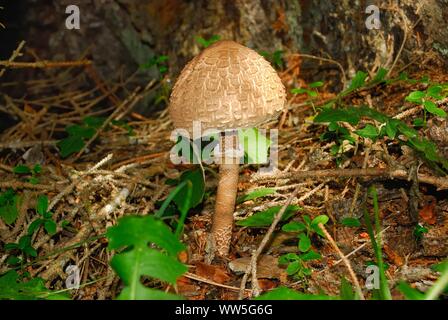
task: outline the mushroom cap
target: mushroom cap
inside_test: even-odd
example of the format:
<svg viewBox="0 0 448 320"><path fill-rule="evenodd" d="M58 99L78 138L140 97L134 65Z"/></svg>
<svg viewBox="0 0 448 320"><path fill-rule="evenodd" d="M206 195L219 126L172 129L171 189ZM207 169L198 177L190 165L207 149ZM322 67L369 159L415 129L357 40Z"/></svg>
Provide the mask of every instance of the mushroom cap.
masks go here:
<svg viewBox="0 0 448 320"><path fill-rule="evenodd" d="M240 128L254 127L275 117L284 107L286 96L285 88L273 67L263 57L253 50L232 41L220 41L205 49L184 67L173 88L170 98L169 113L175 127L185 129L192 135L193 121L201 121L201 134L208 129L217 129L221 131Z"/></svg>

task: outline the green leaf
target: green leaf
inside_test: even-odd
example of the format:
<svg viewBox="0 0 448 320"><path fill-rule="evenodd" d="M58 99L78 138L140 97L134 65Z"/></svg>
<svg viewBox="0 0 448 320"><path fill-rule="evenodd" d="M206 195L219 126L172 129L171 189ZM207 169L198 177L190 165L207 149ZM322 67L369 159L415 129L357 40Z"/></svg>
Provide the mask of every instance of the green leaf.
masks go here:
<svg viewBox="0 0 448 320"><path fill-rule="evenodd" d="M238 204L245 202L245 201L254 200L258 198L264 197L268 195L274 194L276 191L275 189L271 188L260 188L258 189L253 191L245 195L238 198L237 201Z"/></svg>
<svg viewBox="0 0 448 320"><path fill-rule="evenodd" d="M329 217L326 215L319 215L312 220L311 225L312 226L319 225L317 224L322 223L324 225L329 221Z"/></svg>
<svg viewBox="0 0 448 320"><path fill-rule="evenodd" d="M0 194L0 216L6 224L11 224L15 222L17 218L18 214L18 206L21 198L17 195L13 189L9 189L4 192Z"/></svg>
<svg viewBox="0 0 448 320"><path fill-rule="evenodd" d="M175 284L177 278L187 271L187 267L177 260L177 254L185 248L162 221L158 220L151 216L127 216L119 219L117 226L108 228L106 235L109 240L108 248L111 250L126 249L119 253L115 254L111 261L111 266L120 277L126 286L119 297L121 299L145 299L151 297L167 298L168 296L161 293L155 293L144 286L140 281L142 276L150 276L170 283ZM153 245L157 246L155 249Z"/></svg>
<svg viewBox="0 0 448 320"><path fill-rule="evenodd" d="M437 106L434 102L426 100L425 102L424 100L424 106L427 111L437 116L442 117L446 117L446 112L442 109L438 107Z"/></svg>
<svg viewBox="0 0 448 320"><path fill-rule="evenodd" d="M406 298L406 299L411 300L423 300L424 298L424 294L419 291L418 290L411 287L406 283L402 281L397 285L398 290L401 291Z"/></svg>
<svg viewBox="0 0 448 320"><path fill-rule="evenodd" d="M283 225L282 230L286 232L301 232L306 230L306 225L301 222L293 221Z"/></svg>
<svg viewBox="0 0 448 320"><path fill-rule="evenodd" d="M17 174L29 174L31 173L31 169L28 166L24 165L18 165L13 168L13 172Z"/></svg>
<svg viewBox="0 0 448 320"><path fill-rule="evenodd" d="M427 96L431 97L435 99L440 100L443 98L441 94L442 90L443 90L442 86L438 85L436 86L432 86L427 89Z"/></svg>
<svg viewBox="0 0 448 320"><path fill-rule="evenodd" d="M248 160L248 163L259 164L263 164L268 162L268 152L271 142L266 136L266 135L261 133L257 128L250 128L246 129L242 129L238 130L239 142L243 148Z"/></svg>
<svg viewBox="0 0 448 320"><path fill-rule="evenodd" d="M279 287L275 289L259 296L254 300L334 300L338 298L326 295L317 295L307 294L301 293L291 289L284 287Z"/></svg>
<svg viewBox="0 0 448 320"><path fill-rule="evenodd" d="M312 250L309 251L300 255L299 258L304 261L317 260L323 259L322 258L322 256L318 253Z"/></svg>
<svg viewBox="0 0 448 320"><path fill-rule="evenodd" d="M56 223L52 220L46 220L44 224L44 227L46 231L49 235L54 235L56 232L57 227Z"/></svg>
<svg viewBox="0 0 448 320"><path fill-rule="evenodd" d="M14 270L10 270L5 274L0 277L0 300L29 300L50 299L54 299L65 300L69 298L65 295L53 293L45 287L43 279L39 278L34 278L28 281L19 281L19 274Z"/></svg>
<svg viewBox="0 0 448 320"><path fill-rule="evenodd" d="M329 220L328 216L324 215L320 215L313 219L310 225L313 230L318 234L323 237L325 237L325 235L318 225L320 223L322 223L324 226L328 221Z"/></svg>
<svg viewBox="0 0 448 320"><path fill-rule="evenodd" d="M349 90L354 90L364 86L365 82L365 78L366 79L368 74L362 71L357 71L357 72L351 82L350 87L349 85Z"/></svg>
<svg viewBox="0 0 448 320"><path fill-rule="evenodd" d="M39 219L34 220L29 226L27 231L28 235L32 235L40 226L44 221L44 220L39 218Z"/></svg>
<svg viewBox="0 0 448 320"><path fill-rule="evenodd" d="M205 48L209 47L211 45L216 42L220 40L221 37L218 35L213 35L212 37L207 40L199 36L196 36L195 39L199 44Z"/></svg>
<svg viewBox="0 0 448 320"><path fill-rule="evenodd" d="M48 197L44 195L39 195L37 201L37 205L36 210L39 214L43 216L47 211L48 207Z"/></svg>
<svg viewBox="0 0 448 320"><path fill-rule="evenodd" d="M35 164L32 170L35 174L37 174L41 173L42 169L42 166L40 164L36 164L36 166Z"/></svg>
<svg viewBox="0 0 448 320"><path fill-rule="evenodd" d="M205 184L201 170L197 169L195 170L187 171L182 174L180 178L180 182L186 181L190 181L192 190L191 191L191 198L187 200L188 191L188 187L187 185L183 188L174 196L173 200L180 211L184 207L185 201L189 200L188 210L195 207L202 202L205 190Z"/></svg>
<svg viewBox="0 0 448 320"><path fill-rule="evenodd" d="M300 233L299 236L299 240L298 247L301 252L307 252L311 247L311 241L309 237L304 233Z"/></svg>
<svg viewBox="0 0 448 320"><path fill-rule="evenodd" d="M348 109L324 109L314 118L314 122L318 123L333 122L343 121L355 125L359 122L361 115L359 111L353 108Z"/></svg>
<svg viewBox="0 0 448 320"><path fill-rule="evenodd" d="M174 294L164 292L164 291L154 289L145 287L142 285L138 285L134 290L130 287L125 287L121 292L117 298L119 300L180 300L183 298Z"/></svg>
<svg viewBox="0 0 448 320"><path fill-rule="evenodd" d="M289 91L293 94L303 94L307 93L307 90L303 88L294 88Z"/></svg>
<svg viewBox="0 0 448 320"><path fill-rule="evenodd" d="M340 298L343 300L355 300L355 293L351 284L345 277L342 277L341 281L340 292Z"/></svg>
<svg viewBox="0 0 448 320"><path fill-rule="evenodd" d="M341 223L345 226L348 227L360 227L361 225L361 223L358 218L346 217L348 218L344 218Z"/></svg>
<svg viewBox="0 0 448 320"><path fill-rule="evenodd" d="M320 87L324 85L324 82L320 81L316 81L318 82L314 82L308 85L311 88L316 88Z"/></svg>
<svg viewBox="0 0 448 320"><path fill-rule="evenodd" d="M39 183L39 179L35 177L30 177L28 180L28 182L34 185L38 184Z"/></svg>
<svg viewBox="0 0 448 320"><path fill-rule="evenodd" d="M99 129L103 124L106 119L105 117L92 116L88 116L83 119L83 123L87 126L89 130L87 131L89 135L92 134L91 136L86 136L84 137L90 139L96 131L96 129Z"/></svg>
<svg viewBox="0 0 448 320"><path fill-rule="evenodd" d="M413 126L418 127L422 127L426 124L425 123L424 119L420 118L417 118L413 120Z"/></svg>
<svg viewBox="0 0 448 320"><path fill-rule="evenodd" d="M420 91L413 91L404 99L407 101L412 102L420 104L422 103L422 99L427 95L424 92Z"/></svg>
<svg viewBox="0 0 448 320"><path fill-rule="evenodd" d="M82 138L78 136L70 136L58 142L57 145L59 147L61 156L65 158L74 153L78 152L83 148L85 144Z"/></svg>
<svg viewBox="0 0 448 320"><path fill-rule="evenodd" d="M280 210L282 206L275 206L262 211L257 213L245 219L237 221L236 224L240 226L251 227L265 227L271 225L272 222L275 216ZM302 209L298 206L295 205L291 205L286 208L282 218L282 222L283 221L287 220L292 216L298 211Z"/></svg>
<svg viewBox="0 0 448 320"><path fill-rule="evenodd" d="M379 134L378 129L374 126L370 124L366 124L366 126L362 129L354 131L360 136L365 138L369 138L372 139L377 138Z"/></svg>
<svg viewBox="0 0 448 320"><path fill-rule="evenodd" d="M21 259L13 255L11 255L6 259L6 263L9 265L13 266L18 265L21 261Z"/></svg>
<svg viewBox="0 0 448 320"><path fill-rule="evenodd" d="M385 78L387 76L388 70L384 68L380 67L377 73L373 79L372 81L375 83L380 82L382 82Z"/></svg>
<svg viewBox="0 0 448 320"><path fill-rule="evenodd" d="M95 128L82 126L75 124L76 125L67 126L65 130L69 135L70 136L88 139L92 138L96 131Z"/></svg>
<svg viewBox="0 0 448 320"><path fill-rule="evenodd" d="M289 263L287 267L286 271L288 275L292 275L296 273L300 270L302 266L300 261L294 261L290 263Z"/></svg>

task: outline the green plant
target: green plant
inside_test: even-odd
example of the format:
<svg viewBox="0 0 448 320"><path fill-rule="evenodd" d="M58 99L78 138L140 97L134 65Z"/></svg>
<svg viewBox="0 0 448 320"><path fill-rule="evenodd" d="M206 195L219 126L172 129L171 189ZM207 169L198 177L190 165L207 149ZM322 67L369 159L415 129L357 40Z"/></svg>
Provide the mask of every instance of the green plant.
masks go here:
<svg viewBox="0 0 448 320"><path fill-rule="evenodd" d="M271 225L275 216L280 210L282 206L274 206L265 210L258 212L247 218L237 221L236 225L247 227L267 227ZM297 211L301 210L300 206L293 205L289 205L286 209L282 217L282 221L285 221L292 217Z"/></svg>
<svg viewBox="0 0 448 320"><path fill-rule="evenodd" d="M69 298L62 294L48 290L45 286L43 279L38 277L27 280L27 281L14 270L10 270L0 277L0 300L39 300L43 299L54 300L65 300Z"/></svg>
<svg viewBox="0 0 448 320"><path fill-rule="evenodd" d="M40 195L37 200L36 212L42 217L35 220L29 225L28 230L28 234L31 235L42 225L47 233L50 235L55 235L57 227L56 222L52 220L53 213L50 211L48 211L48 197L44 195Z"/></svg>
<svg viewBox="0 0 448 320"><path fill-rule="evenodd" d="M317 88L322 87L324 83L322 81L318 81L310 84L307 86L311 89L303 88L294 88L289 91L293 94L305 94L309 96L311 98L315 98L317 97L319 93L318 94Z"/></svg>
<svg viewBox="0 0 448 320"><path fill-rule="evenodd" d="M329 133L324 133L321 137L322 140L336 140L338 151L342 144L340 140L347 140L350 144L354 144L355 139L349 137L355 135L373 140L386 137L390 139L395 139L399 142L410 147L431 166L440 172L448 171L448 160L439 154L436 145L427 139L419 137L418 131L408 126L403 122L397 119L392 118L366 106L360 107L349 107L342 109L325 108L314 118L314 122L319 123L329 123L328 128ZM367 124L363 128L350 133L347 128L340 129L341 127L337 122L346 122L352 125L356 125L360 122L361 118L368 118L378 123L378 125ZM335 130L339 130L340 135L335 136L330 133Z"/></svg>
<svg viewBox="0 0 448 320"><path fill-rule="evenodd" d="M323 237L324 237L322 230L318 227L319 223L326 224L329 218L325 215L319 215L312 220L309 216L303 214L303 222L293 221L283 225L282 230L286 232L292 232L297 233L298 240L298 250L302 253L300 254L290 253L280 256L279 260L279 264L287 264L287 270L288 275L293 275L298 278L302 278L311 275L312 270L306 267L306 262L312 260L318 260L322 258L320 254L310 249L312 246L311 238L312 234L316 233Z"/></svg>
<svg viewBox="0 0 448 320"><path fill-rule="evenodd" d="M83 124L79 125L77 124L68 126L64 129L67 132L68 136L57 143L58 148L59 147L61 156L65 158L69 156L74 153L81 151L85 144L85 140L91 139L95 135L98 128L100 128L105 120L105 118L101 117L92 117L90 116L83 119Z"/></svg>
<svg viewBox="0 0 448 320"><path fill-rule="evenodd" d="M196 42L204 48L206 48L210 46L220 40L222 38L218 35L213 35L208 39L207 40L202 37L198 36L195 37Z"/></svg>
<svg viewBox="0 0 448 320"><path fill-rule="evenodd" d="M260 56L261 55L273 65L274 67L279 69L283 67L284 66L283 57L284 51L282 50L277 50L273 52L263 51L259 52Z"/></svg>
<svg viewBox="0 0 448 320"><path fill-rule="evenodd" d="M448 85L433 85L428 87L426 91L421 91L417 90L410 93L405 99L407 101L421 105L423 105L424 109L424 117L423 124L427 123L426 122L426 112L433 114L440 117L445 117L447 116L446 112L442 109L438 107L434 101L438 101L441 100L447 96L447 93L443 93L444 89L448 88Z"/></svg>
<svg viewBox="0 0 448 320"><path fill-rule="evenodd" d="M159 55L153 57L146 63L141 65L140 68L144 69L148 69L154 66L156 67L160 74L165 74L168 70L167 62L169 58L167 55Z"/></svg>
<svg viewBox="0 0 448 320"><path fill-rule="evenodd" d="M152 216L129 216L119 219L117 226L108 228L106 235L109 241L108 249L118 251L113 257L110 263L112 267L122 280L125 286L117 299L142 300L179 299L179 296L159 290L147 287L141 282L142 277L151 277L175 285L177 278L187 271L187 267L177 260L177 255L186 248L163 222Z"/></svg>
<svg viewBox="0 0 448 320"><path fill-rule="evenodd" d="M32 175L29 179L28 177L28 182L34 184L38 184L39 182L39 178L38 180L37 175L41 173L42 169L41 165L40 164L36 164L31 168L25 165L18 165L13 168L13 173L18 174L22 174L27 175L31 174Z"/></svg>
<svg viewBox="0 0 448 320"><path fill-rule="evenodd" d="M14 223L17 218L18 214L18 205L20 201L20 196L11 188L9 188L5 191L0 193L0 216L6 224L10 224Z"/></svg>
<svg viewBox="0 0 448 320"><path fill-rule="evenodd" d="M385 272L386 268L383 260L381 244L381 237L378 241L374 233L379 234L381 230L380 224L379 213L378 198L376 189L373 185L369 189L368 193L372 197L374 210L374 228L372 225L371 219L369 214L366 208L364 208L364 216L365 222L372 246L375 254L376 260L376 264L378 267L380 275L380 286L379 290L374 289L374 294L377 294L379 299L384 300L390 300L392 299L388 284L387 278Z"/></svg>

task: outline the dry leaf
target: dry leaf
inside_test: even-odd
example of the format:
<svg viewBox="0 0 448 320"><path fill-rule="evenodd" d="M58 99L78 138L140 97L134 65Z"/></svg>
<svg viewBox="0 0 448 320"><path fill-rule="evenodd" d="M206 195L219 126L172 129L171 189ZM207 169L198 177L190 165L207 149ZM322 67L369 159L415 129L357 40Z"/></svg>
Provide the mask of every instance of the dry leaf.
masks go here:
<svg viewBox="0 0 448 320"><path fill-rule="evenodd" d="M227 282L230 278L230 277L227 273L222 267L213 265L209 265L201 262L197 262L199 263L196 263L196 275L213 281L217 283L223 284Z"/></svg>

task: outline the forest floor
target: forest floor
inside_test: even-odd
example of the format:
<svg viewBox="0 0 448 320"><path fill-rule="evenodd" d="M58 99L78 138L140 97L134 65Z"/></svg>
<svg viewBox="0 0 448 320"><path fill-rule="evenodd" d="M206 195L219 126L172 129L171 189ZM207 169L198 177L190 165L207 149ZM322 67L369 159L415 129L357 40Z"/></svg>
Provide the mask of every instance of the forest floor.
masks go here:
<svg viewBox="0 0 448 320"><path fill-rule="evenodd" d="M249 280L243 295L250 296L258 289L266 291L279 286L285 286L305 293L338 295L342 277L354 281L340 255L345 254L358 282L365 284L370 274L365 269L376 260L364 219L364 207L371 217L378 203L380 237L388 281L394 298L404 298L395 285L401 280L424 292L437 278L439 274L430 267L448 257L448 184L442 160L429 156L432 148L410 148L405 132L380 136L381 122L361 115L359 123L335 120L339 125L330 132L326 122L316 123L312 119L331 100L338 108L364 105L403 122L436 145L440 156L446 159L448 144L448 127L445 116L437 117L422 105L404 100L413 91L426 92L430 87L441 85L440 99L433 99L437 108L448 111L448 73L430 61L419 70L413 69L407 78L395 76L396 81L371 83L364 81L344 96L331 90L339 79L325 79L313 89L299 75L300 59L279 73L289 92L299 85L318 94L288 94L288 103L282 115L267 126L278 129L278 170L269 176L257 175L258 166L245 165L241 168L233 238L229 261L206 264L206 244L211 224L217 181L217 167L212 165L205 172L205 199L188 213L181 241L188 247L178 258L189 268L173 287L153 279L145 279L146 285L179 294L188 299L238 299L243 274L249 265L253 251L258 248L271 223L248 218L291 200L292 212L274 231L257 264L258 286ZM42 278L47 288L58 291L65 289L67 266L76 265L80 271L81 287L70 291L71 299L113 299L121 292L123 284L109 264L114 252L107 249L106 229L116 224L119 218L128 215L148 215L158 210L183 172L194 169L194 165L173 165L169 156L173 143L169 138L173 128L165 109L148 118L132 110L148 94L155 93L162 102L167 100L165 80L151 82L146 87L130 91L125 89L127 80L117 83L105 83L87 62L80 61L79 65L41 66L41 76L22 82L1 82L0 112L12 119L12 124L0 134L0 275L13 268L26 278ZM326 227L329 237L307 228L304 236L283 226L298 227L321 215L329 216ZM164 219L169 224L177 223L178 215L171 206L173 214ZM315 252L319 257L307 259L302 254ZM379 201L371 197L374 187ZM374 128L371 139L367 128ZM256 197L253 190L263 190ZM282 255L284 264L276 263ZM370 296L369 290L364 289L365 296ZM8 73L23 72L10 69Z"/></svg>

